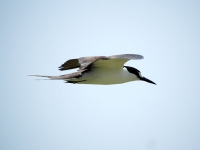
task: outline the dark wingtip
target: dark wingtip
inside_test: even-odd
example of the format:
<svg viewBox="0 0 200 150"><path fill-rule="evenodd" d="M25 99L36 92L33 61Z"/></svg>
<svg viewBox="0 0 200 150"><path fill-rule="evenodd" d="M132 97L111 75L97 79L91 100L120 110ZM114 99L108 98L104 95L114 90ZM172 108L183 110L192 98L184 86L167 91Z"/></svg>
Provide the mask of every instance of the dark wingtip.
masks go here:
<svg viewBox="0 0 200 150"><path fill-rule="evenodd" d="M66 68L61 66L59 67L58 67L60 71L66 71L64 70L74 69L78 67L70 67Z"/></svg>
<svg viewBox="0 0 200 150"><path fill-rule="evenodd" d="M58 67L58 70L63 71L64 70L62 66Z"/></svg>
<svg viewBox="0 0 200 150"><path fill-rule="evenodd" d="M77 59L73 59L69 60L64 63L59 67L58 67L60 71L69 70L70 69L79 68L80 67L79 60Z"/></svg>
<svg viewBox="0 0 200 150"><path fill-rule="evenodd" d="M60 71L64 71L65 69L64 70L65 66L64 67L65 64L66 63L62 64L62 65L58 67Z"/></svg>

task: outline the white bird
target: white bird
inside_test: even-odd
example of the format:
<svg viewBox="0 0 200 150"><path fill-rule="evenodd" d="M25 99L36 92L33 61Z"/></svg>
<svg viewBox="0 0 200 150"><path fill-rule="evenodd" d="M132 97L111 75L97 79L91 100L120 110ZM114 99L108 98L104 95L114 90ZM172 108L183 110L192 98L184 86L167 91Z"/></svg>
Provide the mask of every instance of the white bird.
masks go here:
<svg viewBox="0 0 200 150"><path fill-rule="evenodd" d="M67 70L76 68L80 69L76 72L69 74L62 75L58 76L34 75L29 76L46 77L52 80L65 80L67 84L68 83L81 84L99 84L103 85L118 84L124 83L132 81L145 81L149 83L155 84L157 84L152 81L142 76L140 71L135 68L127 66L124 66L125 63L130 60L134 60L143 59L144 57L140 55L134 54L124 54L120 55L115 55L107 57L105 56L98 56L82 57L78 59L71 59L67 61L59 67L59 70L64 71L62 70Z"/></svg>

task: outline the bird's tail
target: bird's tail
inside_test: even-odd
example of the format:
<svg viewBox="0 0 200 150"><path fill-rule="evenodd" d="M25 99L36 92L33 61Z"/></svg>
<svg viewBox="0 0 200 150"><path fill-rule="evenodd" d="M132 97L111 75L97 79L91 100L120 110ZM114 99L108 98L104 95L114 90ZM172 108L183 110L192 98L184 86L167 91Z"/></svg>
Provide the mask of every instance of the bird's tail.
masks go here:
<svg viewBox="0 0 200 150"><path fill-rule="evenodd" d="M60 80L61 79L60 76L53 76L39 75L27 75L30 76L42 77L49 78L49 80ZM46 78L46 80L47 80L47 79Z"/></svg>

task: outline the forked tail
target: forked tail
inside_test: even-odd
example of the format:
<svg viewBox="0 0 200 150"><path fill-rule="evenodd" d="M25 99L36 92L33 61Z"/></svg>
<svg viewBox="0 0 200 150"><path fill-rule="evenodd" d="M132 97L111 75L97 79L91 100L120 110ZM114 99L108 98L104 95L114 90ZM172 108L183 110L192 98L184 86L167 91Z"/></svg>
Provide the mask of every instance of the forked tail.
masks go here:
<svg viewBox="0 0 200 150"><path fill-rule="evenodd" d="M81 77L83 71L84 70L80 71L74 73L68 74L57 76L53 76L39 75L28 75L31 76L42 77L49 78L51 80L65 80L77 78Z"/></svg>
<svg viewBox="0 0 200 150"><path fill-rule="evenodd" d="M27 75L30 76L42 77L49 78L51 80L57 80L61 79L60 76L53 76L39 75Z"/></svg>

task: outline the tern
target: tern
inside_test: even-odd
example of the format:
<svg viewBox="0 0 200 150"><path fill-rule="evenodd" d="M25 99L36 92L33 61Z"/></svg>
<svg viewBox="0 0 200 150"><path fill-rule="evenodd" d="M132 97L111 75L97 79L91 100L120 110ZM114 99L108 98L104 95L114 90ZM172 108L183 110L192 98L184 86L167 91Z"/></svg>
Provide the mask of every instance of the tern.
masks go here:
<svg viewBox="0 0 200 150"><path fill-rule="evenodd" d="M65 83L82 84L98 84L103 85L120 84L133 81L145 81L152 84L157 84L152 81L142 76L141 72L137 69L129 66L124 66L125 63L130 60L136 60L143 59L144 57L140 55L134 54L121 54L123 55L103 56L97 56L83 57L76 59L71 59L67 61L59 67L60 72L61 71L78 68L77 72L72 73L58 76L35 75L29 75L31 76L44 77L48 78L52 80L63 80L67 82Z"/></svg>

